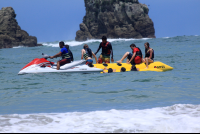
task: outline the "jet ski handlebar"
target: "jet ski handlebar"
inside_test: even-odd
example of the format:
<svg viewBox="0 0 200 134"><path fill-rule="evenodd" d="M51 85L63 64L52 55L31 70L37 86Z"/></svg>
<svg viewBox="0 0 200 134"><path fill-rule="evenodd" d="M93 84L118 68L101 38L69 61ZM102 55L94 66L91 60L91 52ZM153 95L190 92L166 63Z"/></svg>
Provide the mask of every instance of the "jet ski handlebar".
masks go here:
<svg viewBox="0 0 200 134"><path fill-rule="evenodd" d="M44 58L46 59L49 58L51 57L46 54L42 53L43 57Z"/></svg>

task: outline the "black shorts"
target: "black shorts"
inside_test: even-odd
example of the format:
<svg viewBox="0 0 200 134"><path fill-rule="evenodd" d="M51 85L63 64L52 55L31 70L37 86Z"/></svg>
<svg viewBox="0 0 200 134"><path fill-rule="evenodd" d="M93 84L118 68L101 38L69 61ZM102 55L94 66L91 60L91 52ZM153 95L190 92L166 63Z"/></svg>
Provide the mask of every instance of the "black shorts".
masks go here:
<svg viewBox="0 0 200 134"><path fill-rule="evenodd" d="M133 55L132 53L129 53L128 57L126 58L130 60L128 61L130 61ZM132 65L135 65L134 58L131 62Z"/></svg>
<svg viewBox="0 0 200 134"><path fill-rule="evenodd" d="M142 58L140 56L136 56L131 62L132 65L139 64L142 62ZM127 58L128 60L129 58L129 62L130 61L133 55L134 54L130 53L129 54Z"/></svg>
<svg viewBox="0 0 200 134"><path fill-rule="evenodd" d="M64 65L68 63L71 63L71 59L63 59L59 61L60 65L60 66Z"/></svg>

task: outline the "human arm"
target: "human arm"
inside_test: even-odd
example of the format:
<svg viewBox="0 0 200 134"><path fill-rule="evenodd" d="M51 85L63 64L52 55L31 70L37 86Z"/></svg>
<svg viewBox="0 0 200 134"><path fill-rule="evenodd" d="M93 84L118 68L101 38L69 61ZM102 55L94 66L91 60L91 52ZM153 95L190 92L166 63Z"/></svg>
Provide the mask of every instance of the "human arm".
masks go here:
<svg viewBox="0 0 200 134"><path fill-rule="evenodd" d="M52 56L50 56L51 59L59 57L62 55L62 52L57 53L56 55Z"/></svg>
<svg viewBox="0 0 200 134"><path fill-rule="evenodd" d="M136 52L134 52L129 62L128 63L128 64L132 63L130 62L135 58Z"/></svg>
<svg viewBox="0 0 200 134"><path fill-rule="evenodd" d="M103 73L108 73L107 70L109 70L105 67L103 70Z"/></svg>
<svg viewBox="0 0 200 134"><path fill-rule="evenodd" d="M150 56L147 58L151 59L152 57L153 50L152 49L148 50L150 51Z"/></svg>
<svg viewBox="0 0 200 134"><path fill-rule="evenodd" d="M81 59L83 59L83 54L84 56L85 51L86 50L82 49L81 54Z"/></svg>
<svg viewBox="0 0 200 134"><path fill-rule="evenodd" d="M139 47L139 49L141 53L142 58L141 56L142 60L143 59L143 55L141 49Z"/></svg>
<svg viewBox="0 0 200 134"><path fill-rule="evenodd" d="M111 62L114 62L113 55L113 51L111 43L110 45L111 57Z"/></svg>
<svg viewBox="0 0 200 134"><path fill-rule="evenodd" d="M99 47L95 53L94 52L95 56L99 51L101 48L101 42L99 46Z"/></svg>
<svg viewBox="0 0 200 134"><path fill-rule="evenodd" d="M97 65L98 63L97 58L95 54L92 52L92 54L95 58L96 62Z"/></svg>

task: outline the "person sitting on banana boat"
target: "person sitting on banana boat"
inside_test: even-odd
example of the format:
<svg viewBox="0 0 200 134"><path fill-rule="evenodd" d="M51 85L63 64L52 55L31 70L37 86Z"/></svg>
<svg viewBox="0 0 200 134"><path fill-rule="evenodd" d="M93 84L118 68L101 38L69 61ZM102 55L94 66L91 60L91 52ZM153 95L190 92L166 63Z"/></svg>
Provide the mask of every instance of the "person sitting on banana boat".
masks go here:
<svg viewBox="0 0 200 134"><path fill-rule="evenodd" d="M115 62L119 63L123 63L121 62L126 58L127 58L127 62L125 63L130 64L131 63L133 65L142 63L142 56L143 58L142 51L141 52L140 48L136 47L136 45L135 44L131 44L130 47L132 49L132 53L128 52L125 53L121 59L121 60Z"/></svg>
<svg viewBox="0 0 200 134"><path fill-rule="evenodd" d="M154 51L151 47L150 49L150 45L147 41L144 45L145 47L145 58L143 60L144 63L146 63L146 70L148 67L149 63L153 63L154 61Z"/></svg>
<svg viewBox="0 0 200 134"><path fill-rule="evenodd" d="M86 43L83 47L83 49L81 51L81 59L83 59L83 57L86 61L86 65L90 65L89 66L93 63L92 56L95 58L96 62L97 65L98 63L96 55L92 52L92 51Z"/></svg>

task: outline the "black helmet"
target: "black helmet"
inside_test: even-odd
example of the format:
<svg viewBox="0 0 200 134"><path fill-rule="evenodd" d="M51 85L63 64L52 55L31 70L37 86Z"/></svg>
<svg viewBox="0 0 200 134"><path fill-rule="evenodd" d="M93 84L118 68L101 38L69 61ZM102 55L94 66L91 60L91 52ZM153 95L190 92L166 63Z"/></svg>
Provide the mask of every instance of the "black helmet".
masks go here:
<svg viewBox="0 0 200 134"><path fill-rule="evenodd" d="M126 68L122 67L121 70L121 72L125 72L126 70Z"/></svg>
<svg viewBox="0 0 200 134"><path fill-rule="evenodd" d="M113 71L112 67L111 69L110 67L108 70L108 73L112 73Z"/></svg>

